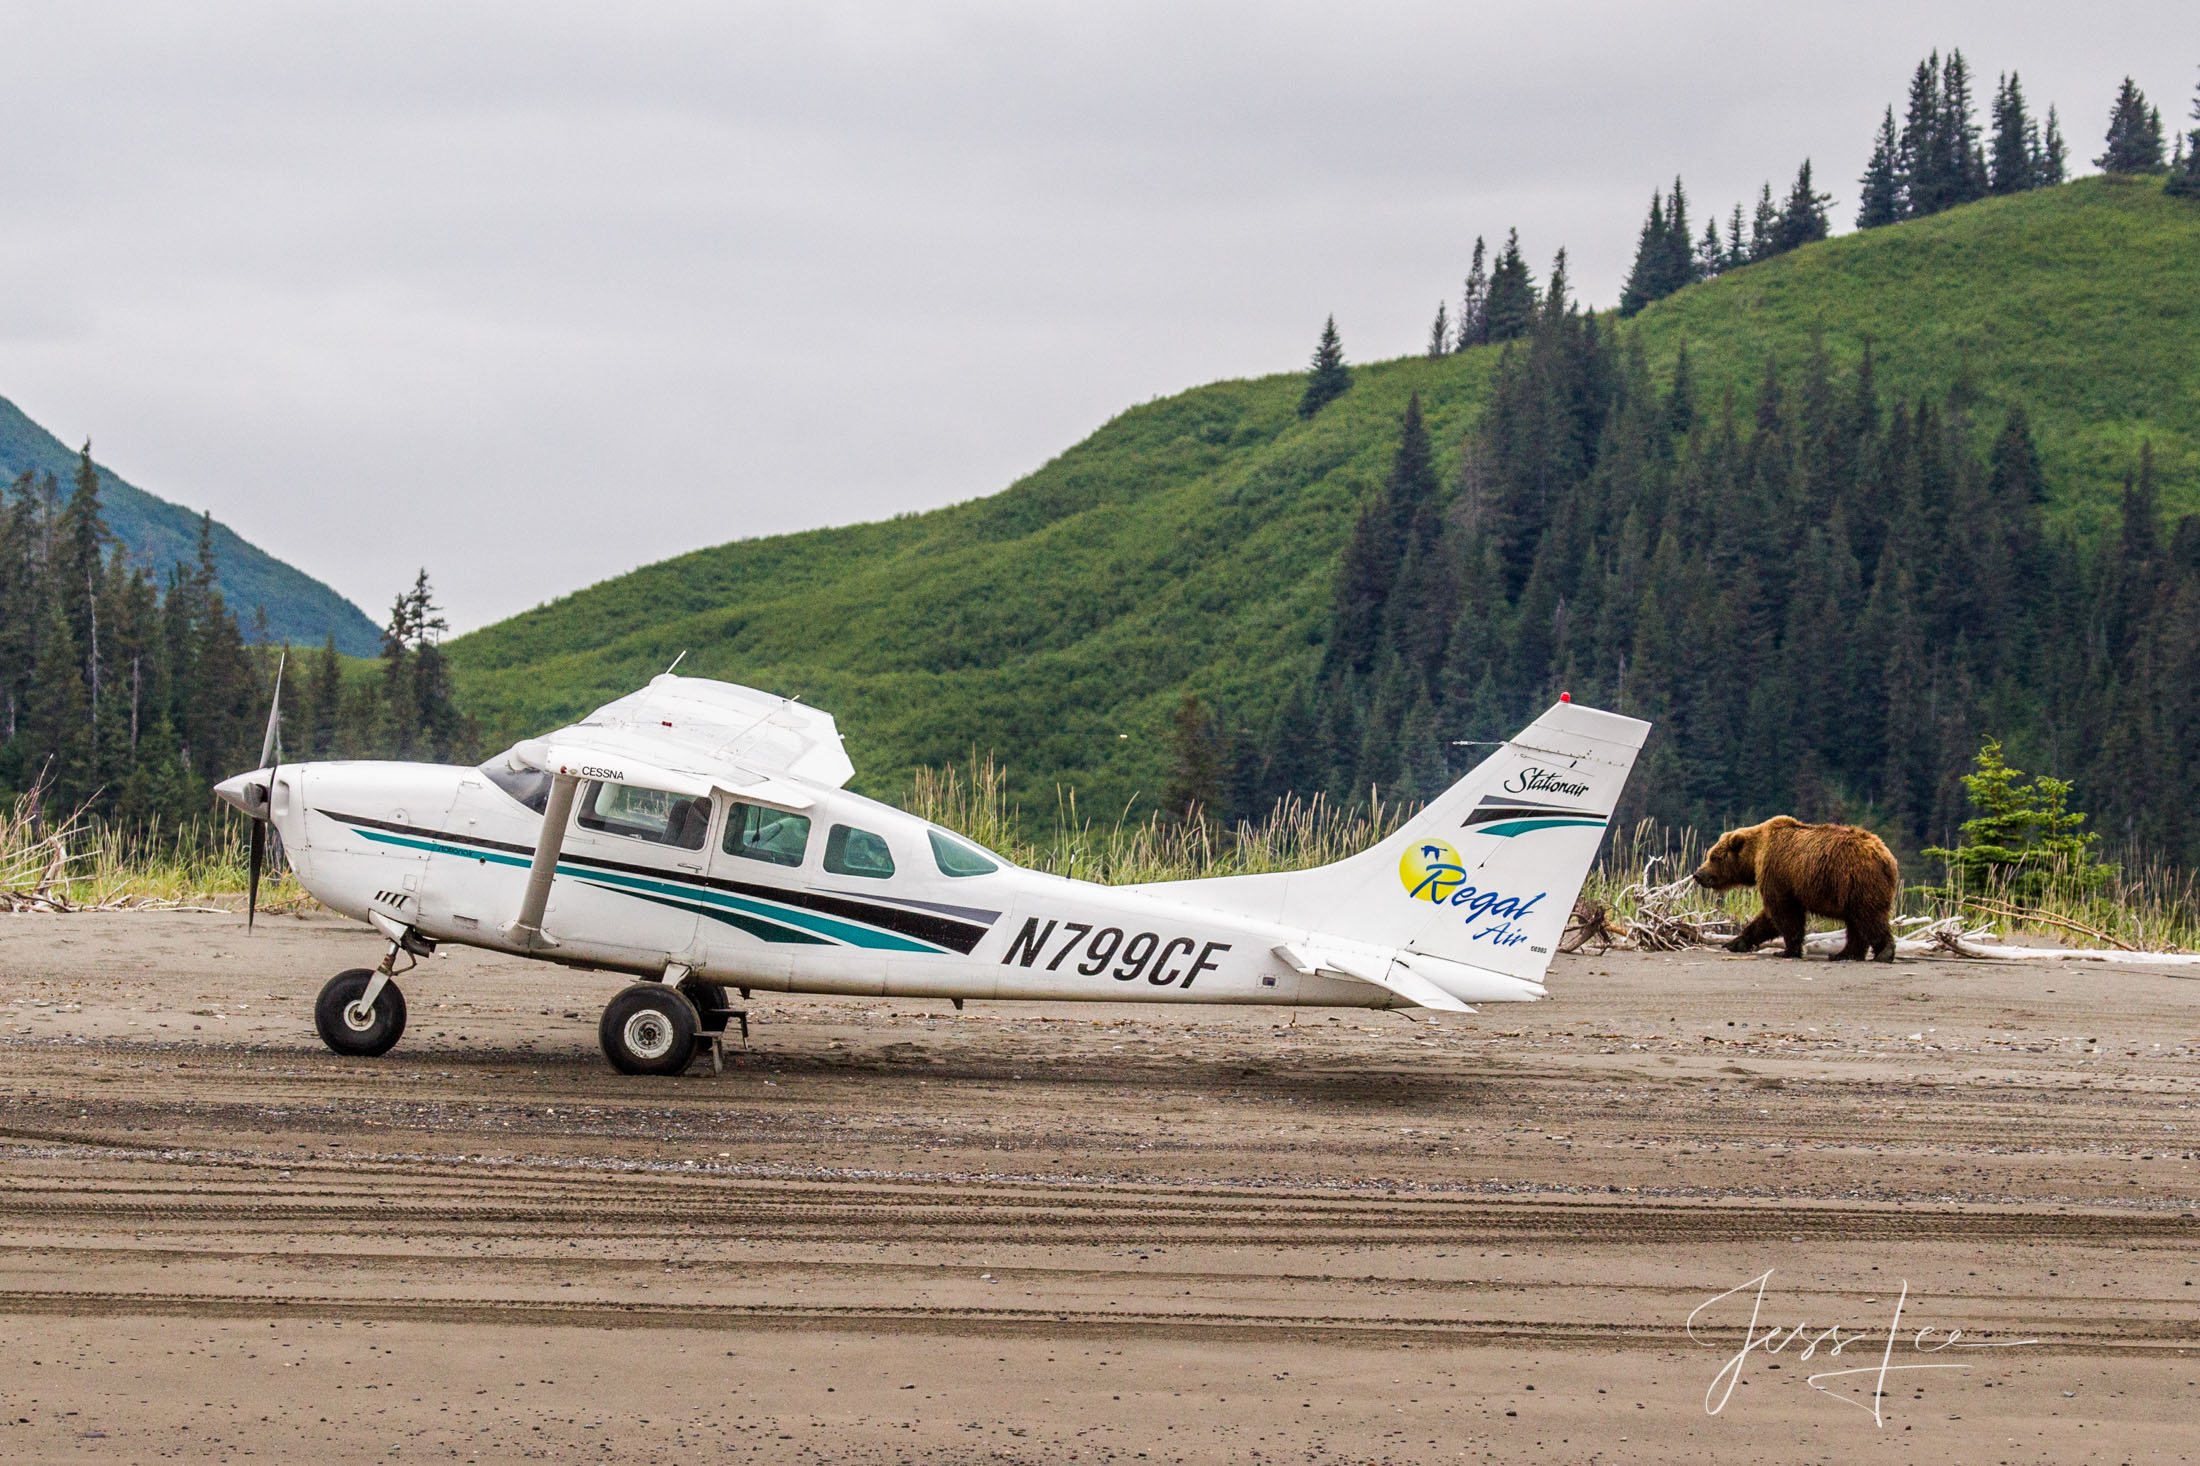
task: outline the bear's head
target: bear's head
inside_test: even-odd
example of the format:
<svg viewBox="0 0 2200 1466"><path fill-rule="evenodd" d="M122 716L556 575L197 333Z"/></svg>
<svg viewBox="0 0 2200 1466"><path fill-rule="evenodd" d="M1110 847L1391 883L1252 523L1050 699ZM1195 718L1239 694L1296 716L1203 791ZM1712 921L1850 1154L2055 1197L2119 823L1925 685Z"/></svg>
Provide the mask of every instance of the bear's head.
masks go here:
<svg viewBox="0 0 2200 1466"><path fill-rule="evenodd" d="M1798 822L1787 816L1778 816L1761 824L1728 831L1715 843L1694 875L1695 882L1709 890L1721 891L1734 887L1755 885L1758 878L1759 860L1767 833L1778 828L1795 826Z"/></svg>

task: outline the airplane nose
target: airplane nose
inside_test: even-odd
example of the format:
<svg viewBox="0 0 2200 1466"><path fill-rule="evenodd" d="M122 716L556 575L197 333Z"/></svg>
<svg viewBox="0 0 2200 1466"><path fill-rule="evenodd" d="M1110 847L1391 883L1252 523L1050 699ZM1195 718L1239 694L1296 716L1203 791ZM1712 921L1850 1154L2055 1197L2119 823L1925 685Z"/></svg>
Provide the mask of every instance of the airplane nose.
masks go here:
<svg viewBox="0 0 2200 1466"><path fill-rule="evenodd" d="M253 818L265 818L268 813L269 787L273 771L266 769L259 769L235 776L216 785L213 792L219 799Z"/></svg>

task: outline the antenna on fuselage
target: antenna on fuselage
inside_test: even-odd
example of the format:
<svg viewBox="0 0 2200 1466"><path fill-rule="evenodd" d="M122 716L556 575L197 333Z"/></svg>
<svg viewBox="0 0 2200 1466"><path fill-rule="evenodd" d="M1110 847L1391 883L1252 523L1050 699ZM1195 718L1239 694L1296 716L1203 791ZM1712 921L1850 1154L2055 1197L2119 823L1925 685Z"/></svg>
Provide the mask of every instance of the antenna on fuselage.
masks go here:
<svg viewBox="0 0 2200 1466"><path fill-rule="evenodd" d="M683 649L675 658L672 664L668 666L666 675L671 675L687 654L687 650Z"/></svg>

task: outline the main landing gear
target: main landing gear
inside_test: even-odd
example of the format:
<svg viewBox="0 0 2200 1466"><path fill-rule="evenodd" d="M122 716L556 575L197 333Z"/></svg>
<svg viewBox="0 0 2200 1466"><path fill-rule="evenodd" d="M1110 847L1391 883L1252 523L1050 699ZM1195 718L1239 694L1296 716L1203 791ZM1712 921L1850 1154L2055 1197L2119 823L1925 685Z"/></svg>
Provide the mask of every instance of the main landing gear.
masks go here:
<svg viewBox="0 0 2200 1466"><path fill-rule="evenodd" d="M737 1021L744 1041L748 1035L747 1013L731 1004L727 988L692 977L683 966L674 965L661 980L634 983L617 994L605 1008L599 1026L599 1039L606 1058L619 1072L637 1075L677 1075L686 1071L702 1048L708 1046L714 1071L721 1067L721 1048L729 1025ZM434 951L433 943L406 929L391 945L377 969L355 968L337 974L322 988L315 1006L316 1028L327 1047L339 1055L374 1058L387 1052L402 1038L407 1018L405 999L394 978Z"/></svg>
<svg viewBox="0 0 2200 1466"><path fill-rule="evenodd" d="M676 979L668 972L666 981L637 982L618 993L607 1006L599 1025L599 1041L608 1061L623 1074L677 1075L686 1071L700 1046L709 1045L714 1070L721 1066L719 1048L730 1020L739 1022L744 1040L747 1036L747 1012L732 1008L724 987L689 977Z"/></svg>

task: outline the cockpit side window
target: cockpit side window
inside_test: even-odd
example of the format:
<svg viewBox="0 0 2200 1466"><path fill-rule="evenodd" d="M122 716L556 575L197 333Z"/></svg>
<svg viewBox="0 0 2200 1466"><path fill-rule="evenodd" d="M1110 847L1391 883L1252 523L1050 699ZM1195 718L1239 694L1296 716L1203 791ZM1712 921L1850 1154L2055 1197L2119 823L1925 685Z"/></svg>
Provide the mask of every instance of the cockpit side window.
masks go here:
<svg viewBox="0 0 2200 1466"><path fill-rule="evenodd" d="M601 781L590 781L582 786L577 823L583 829L690 850L702 850L707 837L711 805L708 798L692 798L668 791Z"/></svg>
<svg viewBox="0 0 2200 1466"><path fill-rule="evenodd" d="M807 817L763 806L736 802L730 805L721 847L726 854L786 866L799 866L803 861L811 826Z"/></svg>
<svg viewBox="0 0 2200 1466"><path fill-rule="evenodd" d="M823 864L826 871L834 874L879 879L891 877L896 871L892 855L883 838L873 832L837 824L831 827L826 844Z"/></svg>
<svg viewBox="0 0 2200 1466"><path fill-rule="evenodd" d="M999 867L996 861L972 845L938 830L929 830L928 836L936 865L942 874L951 877L967 877L994 873Z"/></svg>

